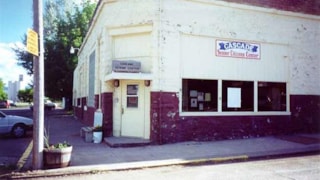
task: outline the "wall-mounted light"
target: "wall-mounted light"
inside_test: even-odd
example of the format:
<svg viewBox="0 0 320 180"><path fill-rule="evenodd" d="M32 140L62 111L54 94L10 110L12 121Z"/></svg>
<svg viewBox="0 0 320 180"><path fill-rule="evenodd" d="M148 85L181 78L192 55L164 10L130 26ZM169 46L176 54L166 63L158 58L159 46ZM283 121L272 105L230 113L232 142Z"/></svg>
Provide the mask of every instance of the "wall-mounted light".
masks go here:
<svg viewBox="0 0 320 180"><path fill-rule="evenodd" d="M79 50L79 48L74 48L72 45L70 49L70 54L74 54L75 52L75 50Z"/></svg>
<svg viewBox="0 0 320 180"><path fill-rule="evenodd" d="M120 80L116 79L113 81L114 87L119 87L119 81Z"/></svg>
<svg viewBox="0 0 320 180"><path fill-rule="evenodd" d="M145 80L144 83L145 86L148 87L150 86L150 80Z"/></svg>

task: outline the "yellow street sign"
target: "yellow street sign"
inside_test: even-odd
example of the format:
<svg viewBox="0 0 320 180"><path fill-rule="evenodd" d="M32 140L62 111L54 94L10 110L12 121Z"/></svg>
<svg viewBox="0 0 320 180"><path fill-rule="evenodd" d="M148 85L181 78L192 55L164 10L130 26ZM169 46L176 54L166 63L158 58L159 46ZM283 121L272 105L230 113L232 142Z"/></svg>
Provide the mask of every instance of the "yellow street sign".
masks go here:
<svg viewBox="0 0 320 180"><path fill-rule="evenodd" d="M32 54L36 56L40 55L39 54L38 45L38 36L37 32L33 31L32 29L28 29L27 36L27 51Z"/></svg>

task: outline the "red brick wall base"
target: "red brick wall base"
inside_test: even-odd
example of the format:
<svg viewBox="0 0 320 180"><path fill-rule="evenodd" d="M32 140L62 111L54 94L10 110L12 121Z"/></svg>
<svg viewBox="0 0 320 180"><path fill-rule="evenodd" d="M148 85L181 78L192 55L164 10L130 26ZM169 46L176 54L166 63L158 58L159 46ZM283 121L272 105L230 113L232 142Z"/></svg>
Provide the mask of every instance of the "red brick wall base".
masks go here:
<svg viewBox="0 0 320 180"><path fill-rule="evenodd" d="M156 144L162 144L186 141L207 141L227 139L247 138L281 134L300 133L320 133L320 96L308 95L290 95L290 107L291 115L275 115L253 116L180 116L179 111L179 99L175 93L167 92L151 92L151 108L150 115L151 119L150 136L150 140ZM103 93L101 101L101 107L103 114L104 137L112 136L113 124L112 120L113 106L112 93ZM89 126L93 126L94 113L97 109L88 107L86 111L83 110L86 103L86 98L81 98L82 103L81 107L74 107L74 115L85 124Z"/></svg>
<svg viewBox="0 0 320 180"><path fill-rule="evenodd" d="M291 96L291 112L295 106L302 106L304 110L312 104L313 117L306 115L309 113L301 113L297 124L297 120L289 115L275 115L253 116L179 116L179 100L175 93L165 92L151 92L151 140L156 143L160 144L171 143L194 140L197 141L207 141L225 139L230 139L247 138L272 135L285 134L300 132L320 132L319 128L320 100L320 96L308 96L308 98L299 96Z"/></svg>

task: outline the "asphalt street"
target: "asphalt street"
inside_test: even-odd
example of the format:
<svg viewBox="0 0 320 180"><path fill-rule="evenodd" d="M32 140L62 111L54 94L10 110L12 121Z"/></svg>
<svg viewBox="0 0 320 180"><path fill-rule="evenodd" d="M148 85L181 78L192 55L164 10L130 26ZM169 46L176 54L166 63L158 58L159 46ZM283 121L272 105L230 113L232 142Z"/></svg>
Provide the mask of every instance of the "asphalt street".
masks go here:
<svg viewBox="0 0 320 180"><path fill-rule="evenodd" d="M193 179L202 180L214 179L221 180L246 180L250 179L267 180L283 180L302 179L315 180L320 178L320 155L312 155L310 156L304 156L285 158L281 158L266 160L242 162L222 164L215 164L191 166L169 166L149 168L124 170L125 171L116 171L100 172L98 171L87 174L79 174L59 176L41 177L41 179L52 180L85 180L89 179L102 180L106 179L113 180L136 179L145 180L143 179L161 180L172 179L195 180Z"/></svg>

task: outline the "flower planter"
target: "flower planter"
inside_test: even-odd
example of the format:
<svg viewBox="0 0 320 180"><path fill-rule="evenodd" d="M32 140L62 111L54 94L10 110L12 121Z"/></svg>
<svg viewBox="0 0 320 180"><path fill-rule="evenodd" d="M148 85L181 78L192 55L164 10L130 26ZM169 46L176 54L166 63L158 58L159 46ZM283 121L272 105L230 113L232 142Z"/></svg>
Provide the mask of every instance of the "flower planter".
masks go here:
<svg viewBox="0 0 320 180"><path fill-rule="evenodd" d="M103 135L102 131L93 131L93 142L96 143L101 143Z"/></svg>
<svg viewBox="0 0 320 180"><path fill-rule="evenodd" d="M68 146L70 147L60 148L62 149L57 148L49 149L45 148L43 153L44 167L48 169L55 168L59 168L66 167L70 165L72 150L72 146Z"/></svg>

